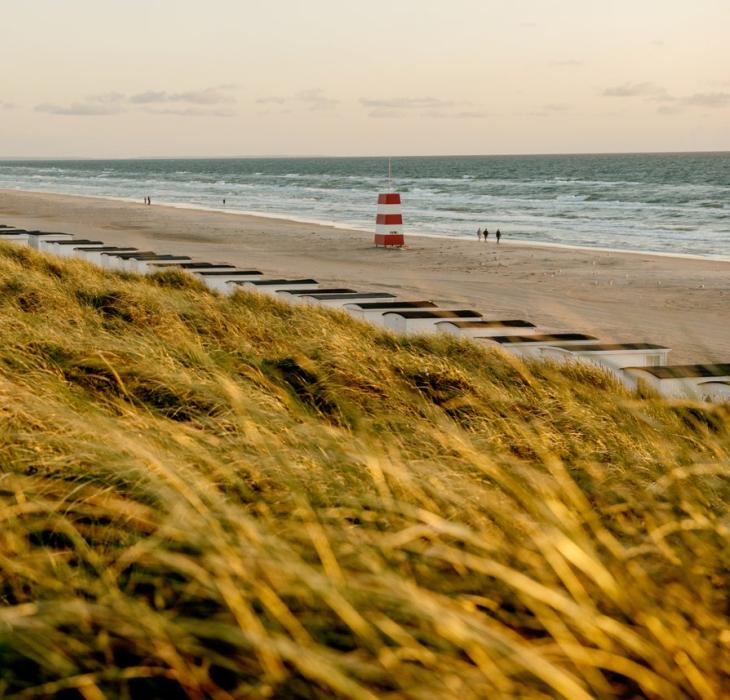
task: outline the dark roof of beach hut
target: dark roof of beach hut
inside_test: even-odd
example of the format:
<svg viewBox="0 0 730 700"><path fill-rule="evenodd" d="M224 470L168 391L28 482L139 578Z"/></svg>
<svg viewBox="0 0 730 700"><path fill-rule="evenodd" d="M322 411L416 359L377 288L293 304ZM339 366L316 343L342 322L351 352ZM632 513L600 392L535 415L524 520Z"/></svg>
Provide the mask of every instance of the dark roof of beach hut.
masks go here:
<svg viewBox="0 0 730 700"><path fill-rule="evenodd" d="M436 304L430 301L392 301L390 302L374 302L354 303L350 305L363 310L376 310L399 309L422 308L437 308Z"/></svg>
<svg viewBox="0 0 730 700"><path fill-rule="evenodd" d="M320 288L316 290L318 296L327 296L338 295L348 293L354 293L355 290L344 288ZM303 296L307 296L312 295L313 289L286 289L284 293L294 296L302 295Z"/></svg>
<svg viewBox="0 0 730 700"><path fill-rule="evenodd" d="M554 341L585 341L598 340L594 336L578 333L558 333L556 334L516 335L508 336L493 336L485 339L501 344L516 344L543 343Z"/></svg>
<svg viewBox="0 0 730 700"><path fill-rule="evenodd" d="M685 365L662 366L640 367L631 367L625 369L638 370L642 370L660 379L670 379L723 377L730 376L730 364L724 363L719 364L707 364Z"/></svg>
<svg viewBox="0 0 730 700"><path fill-rule="evenodd" d="M383 315L396 315L409 320L423 319L442 318L448 319L453 318L481 318L481 314L475 311L462 309L456 310L441 310L431 311L393 311L387 312Z"/></svg>
<svg viewBox="0 0 730 700"><path fill-rule="evenodd" d="M129 247L105 246L100 247L96 246L90 246L88 247L82 246L77 249L83 251L103 252L116 251L134 252L136 249Z"/></svg>
<svg viewBox="0 0 730 700"><path fill-rule="evenodd" d="M320 294L320 290L310 290L310 293L305 296L321 300L336 300L359 299L378 299L393 298L396 296L390 293L378 292L359 292L336 294L329 295L327 294Z"/></svg>
<svg viewBox="0 0 730 700"><path fill-rule="evenodd" d="M96 244L103 245L104 243L103 241L99 241L86 239L73 239L71 240L66 240L54 241L53 243L57 245L70 246L74 245L79 246L92 244Z"/></svg>
<svg viewBox="0 0 730 700"><path fill-rule="evenodd" d="M484 320L468 321L446 320L438 323L435 325L450 324L458 328L463 329L495 328L504 327L535 328L534 324L523 320L511 319L509 320Z"/></svg>
<svg viewBox="0 0 730 700"><path fill-rule="evenodd" d="M226 268L229 270L235 270L235 266L227 264L222 264L207 262L179 262L171 261L175 264L173 265L162 264L166 261L159 261L159 263L155 262L149 263L153 266L168 267L174 266L186 269L199 269L204 270L208 268ZM225 272L227 270L221 270Z"/></svg>
<svg viewBox="0 0 730 700"><path fill-rule="evenodd" d="M553 347L569 350L575 352L588 352L642 350L669 350L670 348L664 346L648 343L631 343L609 344L602 343L579 345L563 345L556 343Z"/></svg>
<svg viewBox="0 0 730 700"><path fill-rule="evenodd" d="M231 281L231 284L263 286L300 284L318 284L317 280L311 279L264 279L262 280L237 280Z"/></svg>
<svg viewBox="0 0 730 700"><path fill-rule="evenodd" d="M196 274L204 277L225 276L241 276L262 275L263 273L257 270L244 270L234 269L229 271L224 270L220 271L210 270L212 271L201 271Z"/></svg>

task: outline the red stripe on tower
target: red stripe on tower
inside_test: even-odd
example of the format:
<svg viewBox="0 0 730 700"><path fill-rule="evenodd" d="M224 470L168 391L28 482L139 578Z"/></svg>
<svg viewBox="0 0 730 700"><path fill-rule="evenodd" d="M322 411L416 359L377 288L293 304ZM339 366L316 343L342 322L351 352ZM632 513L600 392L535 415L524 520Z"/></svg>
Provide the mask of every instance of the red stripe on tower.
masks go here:
<svg viewBox="0 0 730 700"><path fill-rule="evenodd" d="M401 214L378 214L376 219L376 223L382 225L403 225L403 219Z"/></svg>
<svg viewBox="0 0 730 700"><path fill-rule="evenodd" d="M378 198L378 204L387 204L391 205L395 204L400 205L401 203L400 193L387 193L385 194L380 194Z"/></svg>

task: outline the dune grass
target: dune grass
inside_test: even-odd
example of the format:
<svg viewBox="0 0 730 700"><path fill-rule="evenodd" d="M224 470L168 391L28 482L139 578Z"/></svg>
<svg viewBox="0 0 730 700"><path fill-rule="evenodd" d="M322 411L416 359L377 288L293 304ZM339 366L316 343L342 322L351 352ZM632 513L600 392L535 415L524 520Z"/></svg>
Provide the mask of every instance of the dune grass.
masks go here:
<svg viewBox="0 0 730 700"><path fill-rule="evenodd" d="M398 698L597 697L720 698L730 693L729 552L730 409L630 395L601 372L526 364L453 338L399 338L359 323L341 313L290 306L250 293L221 298L181 272L167 271L149 278L107 273L79 261L65 262L3 244L0 256L0 696L23 698Z"/></svg>

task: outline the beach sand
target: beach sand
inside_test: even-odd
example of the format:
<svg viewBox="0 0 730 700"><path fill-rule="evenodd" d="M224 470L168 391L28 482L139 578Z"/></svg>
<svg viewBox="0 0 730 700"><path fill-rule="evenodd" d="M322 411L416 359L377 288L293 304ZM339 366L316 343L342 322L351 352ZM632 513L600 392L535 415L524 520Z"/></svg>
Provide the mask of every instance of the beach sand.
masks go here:
<svg viewBox="0 0 730 700"><path fill-rule="evenodd" d="M374 249L371 233L277 219L102 199L0 190L0 223L35 229L67 232L113 244L123 243L163 253L177 252L212 261L228 262L280 276L313 277L326 284L395 293L409 299L430 299L449 306L475 308L491 319L523 318L550 330L586 331L609 342L653 342L671 347L670 363L730 362L730 262L651 255L510 244L508 235L498 247L493 238L486 242L410 236L406 250Z"/></svg>

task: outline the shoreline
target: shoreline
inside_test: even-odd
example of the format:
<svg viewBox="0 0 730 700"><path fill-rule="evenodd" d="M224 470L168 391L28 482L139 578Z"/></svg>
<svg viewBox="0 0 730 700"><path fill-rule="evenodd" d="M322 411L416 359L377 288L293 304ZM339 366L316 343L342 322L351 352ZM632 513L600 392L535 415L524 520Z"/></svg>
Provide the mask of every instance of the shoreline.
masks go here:
<svg viewBox="0 0 730 700"><path fill-rule="evenodd" d="M447 307L477 309L490 319L525 319L552 331L583 331L608 342L651 342L672 347L671 364L730 361L730 262L638 253L611 252L508 243L496 244L445 237L413 236L406 250L375 249L371 233L230 212L220 212L103 198L1 190L0 195L0 223L50 231L65 231L83 237L165 253L175 252L202 260L225 262L279 276L312 277L327 285L389 292L408 299L431 299Z"/></svg>
<svg viewBox="0 0 730 700"><path fill-rule="evenodd" d="M372 231L352 226L342 222L312 219L285 214L278 214L249 210L235 210L191 204L178 203L158 200L151 206L213 213L253 218L259 218L296 224L302 224L333 228L337 230L361 233L371 235ZM543 241L529 241L509 239L505 238L499 245L512 246L523 246L531 248L549 248L589 252L595 251L605 253L635 255L646 255L691 260L703 260L730 263L730 256L714 255L706 255L592 246L585 246ZM102 200L140 204L137 199L111 196L59 192L47 190L9 189L0 189L0 194L21 193ZM412 232L406 231L405 236L410 237L434 239L452 241L475 241L473 236L450 235Z"/></svg>

